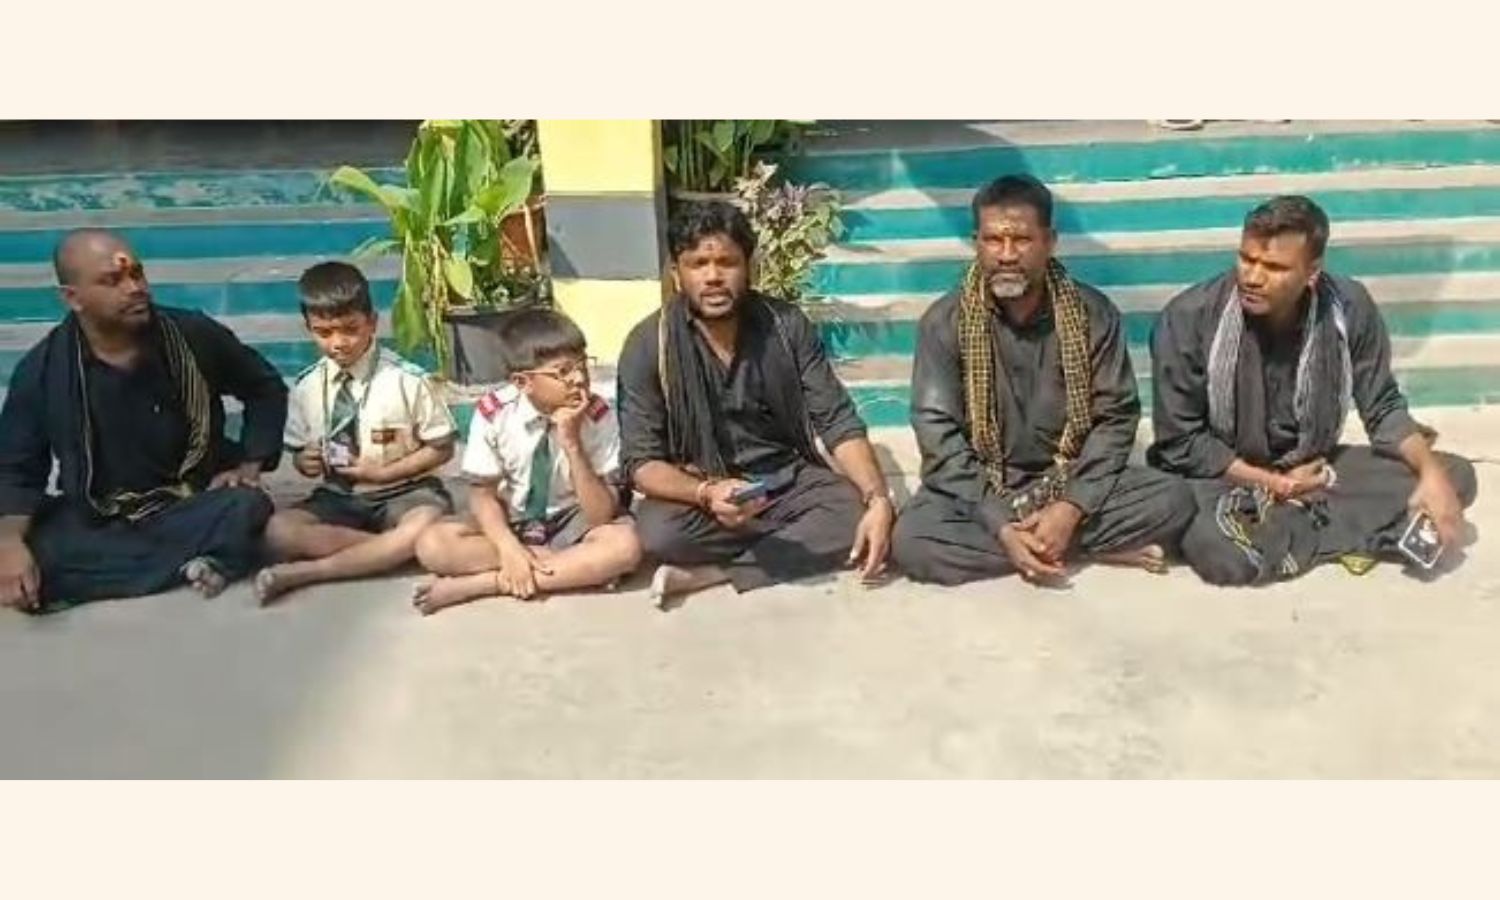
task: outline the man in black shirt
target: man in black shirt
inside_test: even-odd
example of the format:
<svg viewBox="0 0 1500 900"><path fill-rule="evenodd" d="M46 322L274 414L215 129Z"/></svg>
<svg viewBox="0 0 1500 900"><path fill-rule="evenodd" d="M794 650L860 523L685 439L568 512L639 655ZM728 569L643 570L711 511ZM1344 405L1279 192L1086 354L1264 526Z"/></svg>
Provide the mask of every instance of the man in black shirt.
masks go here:
<svg viewBox="0 0 1500 900"><path fill-rule="evenodd" d="M959 288L936 302L922 317L912 381L912 420L922 456L922 487L902 514L894 539L896 563L913 580L954 584L1016 572L1029 581L1063 577L1067 563L1078 555L1160 571L1166 551L1191 518L1191 500L1180 480L1127 463L1137 429L1140 404L1118 312L1105 295L1071 278L1054 256L1051 192L1033 177L1012 175L999 178L979 191L972 202L977 256Z"/></svg>
<svg viewBox="0 0 1500 900"><path fill-rule="evenodd" d="M1466 460L1430 449L1435 434L1414 422L1390 369L1390 344L1380 313L1363 284L1322 270L1330 224L1324 211L1304 196L1282 196L1264 203L1247 215L1235 269L1194 286L1171 300L1154 328L1152 340L1155 441L1147 456L1152 465L1189 478L1199 509L1181 544L1186 559L1205 580L1221 584L1249 584L1295 576L1324 561L1339 560L1361 572L1380 557L1400 558L1397 547L1415 509L1431 515L1443 545L1454 551L1463 539L1463 512L1477 492L1473 468ZM1338 443L1350 406L1358 409L1372 446L1355 448Z"/></svg>
<svg viewBox="0 0 1500 900"><path fill-rule="evenodd" d="M272 503L258 485L259 475L279 462L287 389L276 370L222 326L200 313L154 306L141 264L125 241L103 229L81 229L66 236L53 256L62 296L71 313L18 363L0 416L0 604L31 612L48 612L98 598L138 596L187 582L209 597L252 569ZM240 442L225 439L222 393L236 396L245 404ZM58 496L47 496L47 483L56 457Z"/></svg>
<svg viewBox="0 0 1500 900"><path fill-rule="evenodd" d="M862 561L862 576L874 577L885 564L894 513L886 484L855 407L830 365L810 320L794 306L750 291L748 270L756 239L743 213L725 204L695 205L672 223L669 241L678 294L632 330L623 348L618 375L623 464L635 487L646 497L636 512L640 537L646 552L664 562L652 582L658 600L729 579L738 591L833 570L846 562ZM818 438L847 475L832 472L816 443Z"/></svg>

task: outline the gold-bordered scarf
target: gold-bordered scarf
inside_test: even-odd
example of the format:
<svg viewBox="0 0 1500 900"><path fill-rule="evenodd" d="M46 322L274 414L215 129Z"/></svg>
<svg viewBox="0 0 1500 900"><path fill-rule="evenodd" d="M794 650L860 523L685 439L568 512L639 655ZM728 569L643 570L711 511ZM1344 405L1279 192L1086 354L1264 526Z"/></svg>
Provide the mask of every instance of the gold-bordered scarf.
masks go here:
<svg viewBox="0 0 1500 900"><path fill-rule="evenodd" d="M992 328L994 308L986 281L977 263L970 265L963 279L958 324L960 354L963 367L964 391L970 441L983 465L989 482L997 493L1005 491L1003 425L997 414L996 377L1003 377L1003 366L998 372L995 363L1000 354ZM1066 395L1066 420L1054 454L1059 469L1076 456L1092 426L1091 411L1092 378L1090 369L1088 320L1078 288L1059 261L1051 259L1046 272L1046 290L1051 302L1059 340Z"/></svg>
<svg viewBox="0 0 1500 900"><path fill-rule="evenodd" d="M93 495L94 445L93 426L88 396L82 333L78 335L76 363L80 390L81 417L85 472L85 488L89 501L99 515L107 517L121 517L133 522L144 519L174 502L193 494L189 476L202 462L208 450L211 424L211 403L209 387L183 334L170 317L158 311L153 318L159 333L169 373L177 387L189 428L188 445L178 470L176 483L142 492L116 491L102 498Z"/></svg>

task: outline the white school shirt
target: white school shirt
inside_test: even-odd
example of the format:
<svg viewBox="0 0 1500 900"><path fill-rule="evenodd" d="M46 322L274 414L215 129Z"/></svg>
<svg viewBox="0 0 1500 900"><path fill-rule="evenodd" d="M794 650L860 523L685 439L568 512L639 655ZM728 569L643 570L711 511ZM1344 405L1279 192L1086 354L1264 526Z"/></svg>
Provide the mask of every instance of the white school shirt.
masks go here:
<svg viewBox="0 0 1500 900"><path fill-rule="evenodd" d="M362 462L388 464L404 458L424 446L455 435L457 424L424 370L374 342L369 351L349 368L352 379L350 387L358 407L359 457ZM325 440L331 424L329 417L338 389L339 366L325 356L300 373L289 394L284 446L294 452ZM392 485L358 485L355 490L389 489Z"/></svg>
<svg viewBox="0 0 1500 900"><path fill-rule="evenodd" d="M475 480L498 480L497 493L505 503L512 522L519 522L525 511L529 494L532 460L542 437L553 433L549 418L536 409L514 385L506 385L482 397L476 405L462 461L463 475ZM604 399L593 394L580 431L581 446L595 473L607 483L614 483L619 477L620 434L616 413ZM550 517L578 504L567 458L552 434L552 472L546 513Z"/></svg>

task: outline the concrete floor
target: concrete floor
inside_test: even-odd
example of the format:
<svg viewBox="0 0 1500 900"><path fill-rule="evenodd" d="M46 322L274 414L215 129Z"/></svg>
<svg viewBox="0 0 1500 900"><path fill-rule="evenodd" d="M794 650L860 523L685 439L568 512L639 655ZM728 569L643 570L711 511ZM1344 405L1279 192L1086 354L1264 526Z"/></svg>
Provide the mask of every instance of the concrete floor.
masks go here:
<svg viewBox="0 0 1500 900"><path fill-rule="evenodd" d="M1164 577L1095 568L1079 572L1070 590L1042 590L1009 580L952 590L902 582L868 591L844 578L782 586L745 596L716 588L668 615L655 611L643 590L557 598L542 604L478 603L423 620L406 603L415 575L318 589L271 610L256 610L244 585L208 603L185 593L89 606L52 618L0 617L0 777L1496 777L1500 772L1500 561L1482 539L1500 527L1500 412L1444 411L1423 416L1445 432L1445 445L1480 457L1481 498L1471 517L1481 537L1459 569L1428 585L1387 564L1361 579L1327 567L1296 582L1259 590L1212 590L1181 570Z"/></svg>

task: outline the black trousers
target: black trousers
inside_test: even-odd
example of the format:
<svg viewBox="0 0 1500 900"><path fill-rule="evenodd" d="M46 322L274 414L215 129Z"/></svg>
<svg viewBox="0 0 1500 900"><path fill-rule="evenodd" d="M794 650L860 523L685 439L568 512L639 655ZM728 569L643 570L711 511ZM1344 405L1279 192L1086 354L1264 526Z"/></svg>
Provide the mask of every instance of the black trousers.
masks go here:
<svg viewBox="0 0 1500 900"><path fill-rule="evenodd" d="M984 527L971 506L923 487L903 510L897 523L893 543L893 555L901 570L914 581L953 585L1010 574L1015 569L997 538ZM1170 549L1194 515L1191 495L1182 479L1146 468L1127 466L1097 513L1084 521L1076 534L1074 547L1086 553L1132 550L1156 543Z"/></svg>
<svg viewBox="0 0 1500 900"><path fill-rule="evenodd" d="M736 590L742 592L779 582L831 572L845 566L864 507L857 489L846 478L820 466L800 465L792 483L759 515L740 529L728 529L699 508L648 497L635 508L638 533L646 553L663 562L679 565L724 565Z"/></svg>
<svg viewBox="0 0 1500 900"><path fill-rule="evenodd" d="M1326 457L1338 477L1333 489L1314 495L1315 511L1279 503L1255 537L1265 559L1259 566L1220 527L1215 513L1219 500L1233 485L1220 479L1189 480L1198 510L1182 541L1182 552L1189 565L1207 582L1223 585L1248 585L1287 577L1277 565L1288 554L1297 561L1296 574L1348 554L1366 554L1385 559L1404 559L1396 548L1408 521L1407 499L1416 486L1416 477L1401 459L1377 455L1367 446L1340 446ZM1437 453L1464 507L1473 504L1477 491L1476 475L1470 461L1447 453Z"/></svg>
<svg viewBox="0 0 1500 900"><path fill-rule="evenodd" d="M226 488L195 494L136 524L118 519L95 522L86 507L60 499L49 502L33 522L26 539L41 572L41 612L52 612L93 600L133 597L167 590L183 583L181 568L192 559L206 556L231 581L249 574L260 559L263 530L273 511L273 502L263 491L252 488Z"/></svg>

